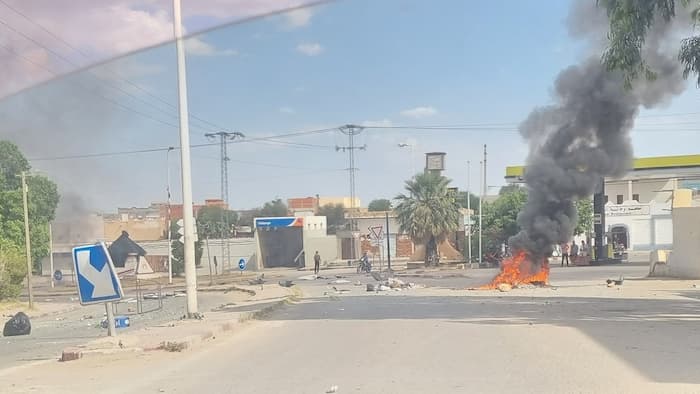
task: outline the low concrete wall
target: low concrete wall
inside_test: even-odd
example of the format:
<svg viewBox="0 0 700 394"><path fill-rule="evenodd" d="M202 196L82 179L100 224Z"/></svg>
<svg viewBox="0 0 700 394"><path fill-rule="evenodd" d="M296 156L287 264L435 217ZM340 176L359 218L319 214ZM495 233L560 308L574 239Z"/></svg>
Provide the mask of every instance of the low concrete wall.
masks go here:
<svg viewBox="0 0 700 394"><path fill-rule="evenodd" d="M670 258L669 265L670 274L675 277L690 279L695 279L700 278L700 207L678 207L673 209L673 250Z"/></svg>

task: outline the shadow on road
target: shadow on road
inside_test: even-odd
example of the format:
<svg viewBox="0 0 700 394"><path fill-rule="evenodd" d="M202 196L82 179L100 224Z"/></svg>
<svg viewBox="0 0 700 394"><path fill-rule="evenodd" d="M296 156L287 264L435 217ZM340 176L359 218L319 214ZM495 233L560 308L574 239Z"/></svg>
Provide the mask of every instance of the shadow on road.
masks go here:
<svg viewBox="0 0 700 394"><path fill-rule="evenodd" d="M482 325L486 331L490 325L549 325L575 328L596 341L650 379L659 382L700 383L700 374L696 374L700 351L700 302L691 298L700 298L700 293L690 293L687 300L668 300L591 298L509 297L419 296L402 297L388 296L366 296L344 297L336 302L322 302L327 300L322 298L312 299L283 309L268 316L266 320L343 320L438 319L448 323ZM571 354L572 364L566 368L576 368L576 354Z"/></svg>

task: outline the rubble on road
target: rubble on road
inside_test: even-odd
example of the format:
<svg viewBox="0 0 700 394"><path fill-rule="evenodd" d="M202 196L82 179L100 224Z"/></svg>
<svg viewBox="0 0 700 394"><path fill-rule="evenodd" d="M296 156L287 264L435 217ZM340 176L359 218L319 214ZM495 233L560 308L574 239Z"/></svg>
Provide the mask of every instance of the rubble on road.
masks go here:
<svg viewBox="0 0 700 394"><path fill-rule="evenodd" d="M319 277L317 275L313 274L309 275L306 275L298 277L299 280L307 280L312 281L310 280L315 280Z"/></svg>
<svg viewBox="0 0 700 394"><path fill-rule="evenodd" d="M509 284L507 283L501 283L497 285L497 289L502 292L507 292L511 291L513 287Z"/></svg>
<svg viewBox="0 0 700 394"><path fill-rule="evenodd" d="M345 279L337 279L330 282L328 283L331 284L347 284L352 283L349 280Z"/></svg>

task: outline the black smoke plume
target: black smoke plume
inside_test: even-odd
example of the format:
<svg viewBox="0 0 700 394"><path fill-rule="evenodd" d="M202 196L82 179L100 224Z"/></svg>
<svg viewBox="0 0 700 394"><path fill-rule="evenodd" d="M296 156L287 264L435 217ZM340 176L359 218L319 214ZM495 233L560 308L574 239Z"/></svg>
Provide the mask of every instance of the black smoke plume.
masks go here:
<svg viewBox="0 0 700 394"><path fill-rule="evenodd" d="M674 40L672 24L659 21L649 35L644 53L646 62L658 74L654 81L640 80L630 89L625 89L621 73L607 71L600 62L601 46L607 25L600 22L605 16L602 10L595 8L595 1L574 4L569 21L572 32L590 38L593 55L581 63L563 70L556 79L553 93L555 101L553 105L535 109L520 126L520 132L530 145L524 177L528 193L526 205L517 218L521 231L508 241L512 250L525 250L535 263L551 255L555 245L570 241L577 223L576 200L590 197L602 177L622 177L631 167L633 155L629 132L641 107L650 108L666 102L683 91L686 86L682 77L680 65L675 56L674 47L668 43ZM676 18L676 23L683 23L684 17Z"/></svg>

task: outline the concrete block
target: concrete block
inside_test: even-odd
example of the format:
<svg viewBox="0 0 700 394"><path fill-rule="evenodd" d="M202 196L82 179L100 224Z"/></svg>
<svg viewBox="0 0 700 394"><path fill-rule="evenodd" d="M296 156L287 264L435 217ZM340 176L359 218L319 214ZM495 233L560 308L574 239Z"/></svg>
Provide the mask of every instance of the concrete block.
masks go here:
<svg viewBox="0 0 700 394"><path fill-rule="evenodd" d="M68 348L63 350L62 355L60 361L64 362L67 361L71 361L76 360L82 358L82 352L80 349L76 348Z"/></svg>

